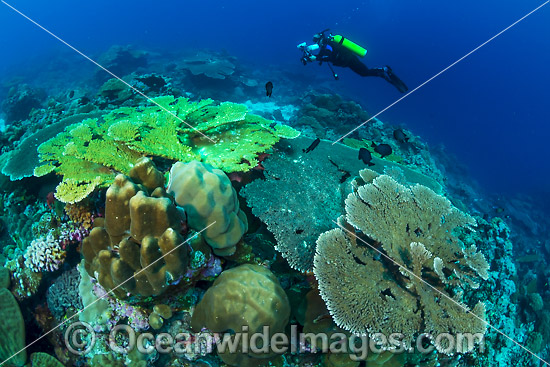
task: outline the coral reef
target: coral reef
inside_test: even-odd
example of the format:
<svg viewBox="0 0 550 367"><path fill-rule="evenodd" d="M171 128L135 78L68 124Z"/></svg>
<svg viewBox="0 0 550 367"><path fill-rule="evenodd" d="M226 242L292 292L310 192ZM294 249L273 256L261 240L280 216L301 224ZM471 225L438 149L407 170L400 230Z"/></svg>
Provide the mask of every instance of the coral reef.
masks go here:
<svg viewBox="0 0 550 367"><path fill-rule="evenodd" d="M312 270L316 241L319 235L333 227L333 220L339 216L342 211L344 201L349 191L349 182L354 174L365 166L363 162L356 159L358 151L344 145L321 141L315 149L307 154L303 152L314 140L309 138L299 137L292 140L282 142L276 146L278 154L267 158L263 163L265 180L257 180L245 186L240 193L252 208L252 212L264 222L277 240L276 248L295 270L308 271ZM389 167L398 168L402 173L404 183L422 183L439 192L442 186L430 178L396 163L375 158L373 169L383 174Z"/></svg>
<svg viewBox="0 0 550 367"><path fill-rule="evenodd" d="M82 243L82 252L86 261L85 266L90 276L96 276L102 286L108 290L112 290L120 297L124 297L127 293L144 297L161 294L171 284L177 284L184 275L188 261L187 247L180 246L184 241L179 232L183 218L177 208L161 186L151 191L135 183L127 176L117 175L115 181L107 191L104 226L96 226ZM136 164L137 169L147 167L145 171L156 172L150 159L144 158ZM131 176L140 176L132 171ZM158 171L154 176L159 177Z"/></svg>
<svg viewBox="0 0 550 367"><path fill-rule="evenodd" d="M445 333L486 333L485 305L480 301L470 310L463 298L464 289L479 288L479 278L487 279L489 266L482 254L474 246L466 247L456 236L456 228L468 228L476 223L472 218L452 207L449 201L423 186L417 185L410 188L401 185L387 175L379 176L372 170L362 170L360 178L354 182L355 189L346 200L346 219L353 227L341 220L339 224L347 230L339 228L324 233L318 238L314 272L319 284L320 293L336 323L345 329L357 334L381 332L387 335L397 331L405 335L402 345L410 348L415 335L424 332L434 335ZM356 238L353 228L360 231L372 241L370 246L363 246ZM440 353L452 354L447 345L433 341ZM379 251L385 251L380 259L371 246L381 246ZM470 350L474 345L463 345L462 353Z"/></svg>
<svg viewBox="0 0 550 367"><path fill-rule="evenodd" d="M46 353L38 352L37 353L33 353L30 357L31 367L63 367L63 364L60 362L55 358Z"/></svg>
<svg viewBox="0 0 550 367"><path fill-rule="evenodd" d="M6 99L2 103L2 110L6 116L6 121L8 124L13 122L27 119L33 109L38 109L42 107L42 103L45 98L45 91L34 89L25 83L11 88Z"/></svg>
<svg viewBox="0 0 550 367"><path fill-rule="evenodd" d="M350 128L356 126L370 117L368 113L363 110L360 105L352 101L346 101L336 94L318 94L314 92L309 92L301 98L303 104L297 114L298 116L297 120L294 124L302 129L308 130L312 130L314 135L325 138L334 140L349 132Z"/></svg>
<svg viewBox="0 0 550 367"><path fill-rule="evenodd" d="M2 173L10 177L11 180L19 180L26 177L30 177L34 175L34 171L40 164L38 148L41 144L55 137L70 125L88 118L92 118L102 115L96 112L88 114L79 114L64 118L52 124L37 131L20 142L20 143L15 149L3 154L3 161L5 162L2 168Z"/></svg>
<svg viewBox="0 0 550 367"><path fill-rule="evenodd" d="M123 77L135 71L141 67L145 67L148 62L148 52L140 50L133 46L129 45L122 46L118 45L114 45L98 57L98 62L104 67L119 77ZM98 70L96 77L102 80L110 76L102 70Z"/></svg>
<svg viewBox="0 0 550 367"><path fill-rule="evenodd" d="M170 171L170 177L167 189L168 193L173 194L178 205L184 208L190 228L196 231L201 231L206 228L202 234L207 243L213 248L215 254L222 256L231 255L235 252L236 246L248 228L246 216L240 209L237 194L229 179L222 171L204 163L195 161L186 164L178 162L173 165Z"/></svg>
<svg viewBox="0 0 550 367"><path fill-rule="evenodd" d="M194 331L199 331L204 327L215 332L224 332L228 330L239 332L246 330L251 333L262 332L264 327L269 327L269 335L283 331L290 317L290 308L287 296L274 275L268 270L260 266L247 264L222 272L211 287L207 291L195 309L191 324ZM234 366L252 366L266 363L274 356L269 353L256 354L249 351L248 353L224 353L219 355L225 363ZM240 340L239 345L244 342ZM243 349L240 345L239 350Z"/></svg>
<svg viewBox="0 0 550 367"><path fill-rule="evenodd" d="M2 336L0 343L0 359L4 365L9 357L9 364L17 366L24 366L27 358L25 339L25 326L19 306L17 302L9 290L2 288L0 290L0 333Z"/></svg>
<svg viewBox="0 0 550 367"><path fill-rule="evenodd" d="M24 255L25 261L25 266L31 270L38 273L39 272L47 271L51 272L59 269L65 258L65 253L58 241L57 242L51 233L47 237L34 240L31 243L27 248Z"/></svg>
<svg viewBox="0 0 550 367"><path fill-rule="evenodd" d="M212 52L200 51L195 54L195 55L184 58L186 59L179 65L184 69L189 71L193 75L203 75L208 78L219 79L224 79L234 73L235 69L235 65L225 57Z"/></svg>
<svg viewBox="0 0 550 367"><path fill-rule="evenodd" d="M360 104L333 93L338 89L314 79L319 92L303 83L305 76L286 68L253 68L225 52L170 49L170 52L145 52L131 46L114 46L98 60L125 81L83 67L65 54L53 57L42 67L32 61L33 76L0 81L3 114L0 118L0 236L1 362L23 347L26 337L31 346L4 365L59 366L219 367L223 366L354 367L477 367L537 366L550 356L550 244L546 212L530 197L486 195L472 180L464 166L441 147L431 147L400 121L397 126L375 118L336 144L330 144L370 117ZM304 339L289 341L300 353L218 354L200 338L243 345L234 333L262 331L263 325L291 337L291 329L307 334ZM168 333L186 348L169 354L130 351L130 336L120 332L114 341L125 353L112 352L110 332L117 325L130 326L138 336L150 333L159 340L144 340L146 348L162 347ZM70 354L64 336L71 317L90 324L96 335L95 345L83 355ZM483 343L451 350L445 340L418 338L431 353L410 342L422 332L452 334L463 331L484 334ZM363 361L352 360L351 344L337 343L325 351L317 334L349 338L363 333L354 346L375 343ZM405 333L400 345L380 345L376 331ZM358 148L365 148L373 155L369 171L358 156ZM391 146L393 154L381 158L371 144ZM264 86L267 80L274 82L273 97L266 97ZM412 348L402 353L386 350L403 346ZM321 139L313 150L308 150L315 138ZM375 102L356 99L366 106ZM538 355L527 353L517 342Z"/></svg>
<svg viewBox="0 0 550 367"><path fill-rule="evenodd" d="M116 78L111 78L103 84L99 90L98 94L106 100L106 103L110 103L114 104L119 105L126 101L131 99L134 95L134 91L124 82Z"/></svg>
<svg viewBox="0 0 550 367"><path fill-rule="evenodd" d="M67 313L74 313L83 308L82 302L79 294L80 274L76 268L72 269L72 270L64 272L61 276L56 279L48 289L46 296L48 307L54 316L59 321L61 321Z"/></svg>
<svg viewBox="0 0 550 367"><path fill-rule="evenodd" d="M246 106L230 103L225 103L215 106L212 100L203 100L199 102L191 102L185 98L176 99L170 95L152 99L157 105L137 108L123 107L115 110L103 116L103 120L89 119L67 127L64 132L43 143L39 147L41 165L35 168L34 173L38 177L53 171L63 176L63 182L57 187L56 198L64 202L72 203L80 201L97 187L110 184L117 172L128 174L135 160L144 155L154 156L182 162L201 160L227 172L246 171L258 165L257 155L267 150L283 137L289 136L290 126L282 129L278 125L271 127L269 121L247 113Z"/></svg>

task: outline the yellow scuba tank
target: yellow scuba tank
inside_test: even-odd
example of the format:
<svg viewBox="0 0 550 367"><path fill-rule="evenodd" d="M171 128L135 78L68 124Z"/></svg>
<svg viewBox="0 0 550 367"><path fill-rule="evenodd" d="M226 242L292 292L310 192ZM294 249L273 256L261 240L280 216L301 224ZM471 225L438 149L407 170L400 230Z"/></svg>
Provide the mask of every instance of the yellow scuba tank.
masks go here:
<svg viewBox="0 0 550 367"><path fill-rule="evenodd" d="M361 57L363 57L366 55L367 51L366 49L360 46L346 38L340 35L335 35L331 37L333 41L339 44Z"/></svg>

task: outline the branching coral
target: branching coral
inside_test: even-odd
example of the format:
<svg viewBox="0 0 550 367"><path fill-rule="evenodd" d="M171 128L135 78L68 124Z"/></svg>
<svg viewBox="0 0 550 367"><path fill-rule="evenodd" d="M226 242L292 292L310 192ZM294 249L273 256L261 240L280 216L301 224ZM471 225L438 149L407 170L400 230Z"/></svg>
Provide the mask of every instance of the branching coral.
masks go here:
<svg viewBox="0 0 550 367"><path fill-rule="evenodd" d="M27 248L24 255L25 259L25 266L35 272L50 271L58 270L64 260L66 253L52 234L48 234L45 238L40 238L32 241L30 245Z"/></svg>
<svg viewBox="0 0 550 367"><path fill-rule="evenodd" d="M171 160L185 162L201 160L227 172L246 171L258 165L257 156L271 147L282 137L296 136L294 129L271 127L271 121L249 114L245 106L231 103L215 104L209 99L191 103L187 98L175 98L170 95L154 98L156 105L136 108L122 107L104 115L102 119L89 119L69 126L61 133L40 145L38 149L41 163L34 171L36 177L53 171L64 176L63 182L57 188L56 197L63 202L73 203L81 200L97 187L110 184L117 172L128 174L133 166L132 162L145 155L165 158Z"/></svg>
<svg viewBox="0 0 550 367"><path fill-rule="evenodd" d="M457 228L467 228L475 224L473 219L452 206L449 201L421 185L410 187L402 186L388 176L379 176L367 169L355 183L355 191L346 198L346 219L354 227L368 237L371 243L380 244L383 256L356 239L355 234L350 230L335 229L322 234L318 240L314 272L319 282L320 292L337 324L345 329L358 334L382 332L386 335L396 332L404 334L403 345L410 347L414 337L421 332L427 332L434 336L446 333L453 335L460 333L486 333L485 305L479 301L471 311L462 298L464 290L478 286L479 277L486 280L488 265L482 255L467 247L458 239L455 232ZM444 340L440 341L436 339L434 343L439 352L450 353ZM465 352L472 349L474 345L462 345L458 352Z"/></svg>

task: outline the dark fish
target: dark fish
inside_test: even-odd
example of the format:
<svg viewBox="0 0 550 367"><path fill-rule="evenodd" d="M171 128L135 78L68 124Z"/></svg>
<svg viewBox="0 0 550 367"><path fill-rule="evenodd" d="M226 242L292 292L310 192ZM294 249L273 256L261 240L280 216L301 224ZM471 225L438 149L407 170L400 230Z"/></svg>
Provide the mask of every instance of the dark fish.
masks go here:
<svg viewBox="0 0 550 367"><path fill-rule="evenodd" d="M70 100L71 99L74 97L74 90L71 90L68 96Z"/></svg>
<svg viewBox="0 0 550 367"><path fill-rule="evenodd" d="M408 142L409 138L403 131L402 129L395 129L393 133L394 138L399 142L404 143Z"/></svg>
<svg viewBox="0 0 550 367"><path fill-rule="evenodd" d="M320 143L320 139L318 138L316 139L315 139L309 147L305 149L303 149L303 152L306 153L310 152L316 148L319 144Z"/></svg>
<svg viewBox="0 0 550 367"><path fill-rule="evenodd" d="M381 158L383 158L387 156L392 154L392 149L390 145L386 144L382 144L376 145L373 141L371 145L373 147L375 152L381 155Z"/></svg>
<svg viewBox="0 0 550 367"><path fill-rule="evenodd" d="M85 105L89 103L90 101L91 100L87 97L82 97L81 99L80 97L79 104L81 105Z"/></svg>
<svg viewBox="0 0 550 367"><path fill-rule="evenodd" d="M362 160L363 162L369 166L373 166L375 164L371 162L372 158L372 156L370 152L365 148L360 148L359 151L358 159Z"/></svg>
<svg viewBox="0 0 550 367"><path fill-rule="evenodd" d="M267 82L265 86L266 90L266 96L271 97L273 88L273 84L270 80L269 82Z"/></svg>
<svg viewBox="0 0 550 367"><path fill-rule="evenodd" d="M499 206L495 207L494 208L495 213L499 214L504 212L505 210L505 209Z"/></svg>

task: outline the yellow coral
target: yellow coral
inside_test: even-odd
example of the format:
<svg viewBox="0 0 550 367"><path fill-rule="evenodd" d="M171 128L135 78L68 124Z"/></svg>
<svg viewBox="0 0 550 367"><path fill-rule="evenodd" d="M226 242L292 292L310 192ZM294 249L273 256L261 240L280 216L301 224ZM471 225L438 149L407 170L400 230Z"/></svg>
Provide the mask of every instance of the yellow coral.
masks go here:
<svg viewBox="0 0 550 367"><path fill-rule="evenodd" d="M426 332L432 335L468 333L484 335L486 329L484 303L478 302L471 311L462 298L462 290L476 287L475 279L487 277L488 265L484 257L473 248L466 248L456 235L456 228L468 228L476 223L470 216L453 207L447 199L420 185L408 187L399 184L389 176L382 176L366 171L361 174L362 179L354 181L354 190L346 200L346 220L370 239L370 246L363 240L358 244L353 231L337 229L326 232L318 238L314 272L319 284L320 292L337 325L358 334L382 332L385 336L398 331L404 335L403 345L410 347L416 334ZM441 353L454 353L458 350L449 351L444 339L433 343ZM472 349L473 345L465 343L458 352L466 352ZM381 254L373 249L373 243L379 244ZM420 277L431 280L429 284ZM453 290L444 288L451 284Z"/></svg>
<svg viewBox="0 0 550 367"><path fill-rule="evenodd" d="M143 156L154 156L176 161L186 162L200 160L220 168L227 172L246 171L258 165L256 157L270 148L283 136L294 137L299 134L292 128L280 126L270 127L270 121L248 114L246 106L232 103L222 103L214 106L214 100L208 99L197 102L191 102L185 98L175 98L171 96L162 96L153 99L158 105L139 107L122 107L104 115L102 120L90 119L66 127L64 132L41 144L38 149L41 165L35 169L35 176L41 176L53 171L64 176L64 184L59 188L88 185L97 176L101 177L101 185L110 184L117 173L127 174L133 167L133 162Z"/></svg>
<svg viewBox="0 0 550 367"><path fill-rule="evenodd" d="M81 201L94 191L97 186L101 183L101 177L97 176L95 179L89 182L78 181L71 179L67 179L61 182L56 188L55 197L60 201L64 203L75 203Z"/></svg>
<svg viewBox="0 0 550 367"><path fill-rule="evenodd" d="M207 291L197 306L193 315L191 324L194 331L198 332L204 327L215 332L225 332L231 330L237 333L247 330L252 333L261 331L263 327L268 326L270 335L283 332L290 316L290 307L287 295L280 285L276 277L266 268L256 265L245 264L222 272L213 284ZM267 363L272 354L249 351L240 352L243 344L251 341L243 339L249 338L247 333L237 340L239 351L231 353L220 353L220 357L226 363L233 366L255 366L263 360Z"/></svg>

